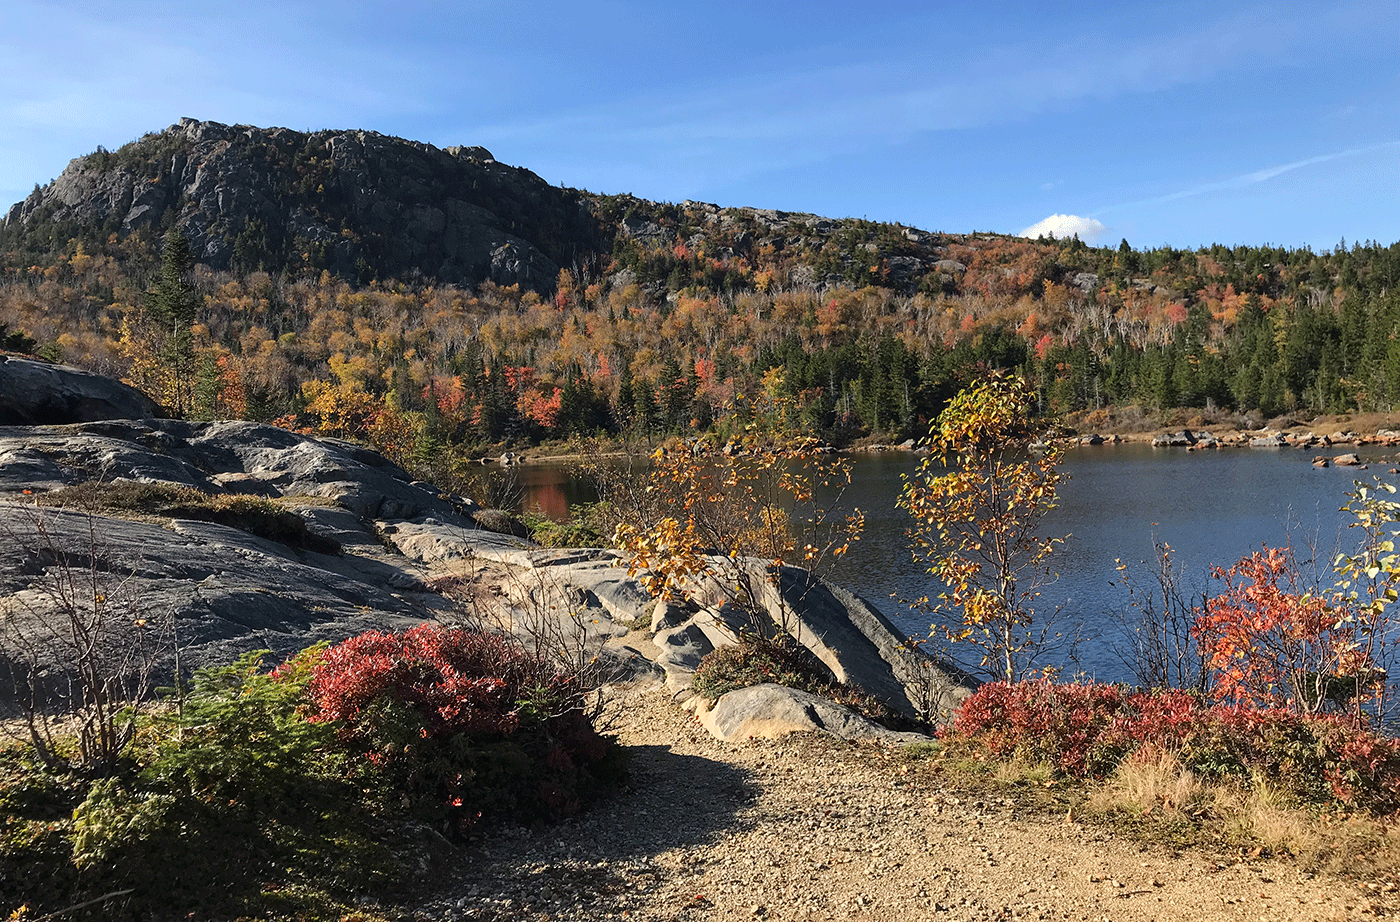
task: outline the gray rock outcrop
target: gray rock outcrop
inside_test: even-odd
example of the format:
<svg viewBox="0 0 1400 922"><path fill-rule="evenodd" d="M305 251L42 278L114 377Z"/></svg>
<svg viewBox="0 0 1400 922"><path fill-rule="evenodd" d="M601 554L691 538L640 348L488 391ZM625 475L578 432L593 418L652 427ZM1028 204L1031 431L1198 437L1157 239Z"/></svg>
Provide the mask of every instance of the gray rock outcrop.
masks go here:
<svg viewBox="0 0 1400 922"><path fill-rule="evenodd" d="M1218 439L1210 432L1200 431L1182 430L1178 432L1170 432L1154 437L1151 443L1153 447L1183 447L1187 448L1202 447L1213 447L1218 443Z"/></svg>
<svg viewBox="0 0 1400 922"><path fill-rule="evenodd" d="M493 282L543 290L553 288L559 271L581 249L605 251L608 244L578 192L552 186L531 171L499 163L482 147L441 148L366 131L323 131L311 133L184 119L112 152L102 150L73 160L58 178L10 209L3 224L7 240L21 241L28 227L59 223L155 234L173 222L185 231L196 259L216 269L273 267L301 260L352 278L390 277L414 272L452 282Z"/></svg>
<svg viewBox="0 0 1400 922"><path fill-rule="evenodd" d="M324 271L364 284L374 279L433 279L448 284L512 284L547 293L555 289L561 268L599 271L622 253L642 255L679 247L731 266L738 259L755 266L782 251L785 264L770 281L785 285L863 286L877 280L908 295L930 284L950 294L961 286L977 244L962 237L890 225L896 240L853 220L689 201L676 205L552 186L530 171L498 162L486 148L454 145L445 148L360 130L303 132L187 119L111 151L101 149L73 160L56 180L38 189L3 215L0 243L5 249L50 251L56 240L105 241L138 234L153 239L172 224L184 231L196 260L216 270ZM627 254L611 274L612 285L624 288L635 281L659 295L670 282L638 279L637 266Z"/></svg>
<svg viewBox="0 0 1400 922"><path fill-rule="evenodd" d="M54 589L74 579L81 588L93 580L114 615L163 636L168 647L159 656L167 673L178 649L185 666L221 665L252 649L271 649L279 659L321 640L337 641L369 629L402 630L446 610L442 599L422 591L406 592L393 584L404 571L389 562L301 552L227 526L179 519L157 524L71 510L0 502L0 593L0 613L7 619L7 635L39 636L63 614Z"/></svg>
<svg viewBox="0 0 1400 922"><path fill-rule="evenodd" d="M112 379L72 367L0 354L0 426L27 425L52 425L112 419L133 419L160 415L156 404L139 391Z"/></svg>
<svg viewBox="0 0 1400 922"><path fill-rule="evenodd" d="M53 587L75 577L91 577L123 620L162 637L160 657L168 674L177 651L182 669L223 664L250 650L269 649L280 658L320 640L335 641L370 629L399 630L429 619L448 619L510 630L611 679L655 677L680 700L691 696L690 681L703 656L767 619L769 631L785 630L810 650L835 680L857 684L909 715L944 713L969 692L957 678L906 649L894 628L866 602L799 569L747 564L764 611L745 615L714 585L699 587L685 604L656 603L612 550L553 550L479 527L475 504L417 481L376 453L344 441L314 438L251 422L113 419L47 427L0 426L0 610L8 631L32 635L64 614ZM254 495L295 513L314 541L286 543L216 522L35 504L38 494L92 481L188 486L211 496ZM888 739L836 704L814 704L786 691L743 694L717 708L710 725L737 738L777 732L778 726Z"/></svg>
<svg viewBox="0 0 1400 922"><path fill-rule="evenodd" d="M654 642L662 651L669 686L685 697L694 663L712 648L735 641L742 632L786 633L810 652L828 671L833 682L855 684L910 717L942 720L971 693L973 686L967 677L913 649L888 620L868 601L801 568L769 566L765 561L743 561L747 573L741 576L727 558L714 558L711 563L712 578L692 588L690 596L699 613L690 614L673 606L657 610ZM761 611L752 615L738 610L731 587L742 578L751 586Z"/></svg>

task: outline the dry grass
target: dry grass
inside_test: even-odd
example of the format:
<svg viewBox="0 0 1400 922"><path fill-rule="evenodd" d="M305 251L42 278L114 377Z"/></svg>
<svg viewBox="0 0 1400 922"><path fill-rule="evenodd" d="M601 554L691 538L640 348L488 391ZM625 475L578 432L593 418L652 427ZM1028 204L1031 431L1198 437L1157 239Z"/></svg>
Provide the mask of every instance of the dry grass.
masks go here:
<svg viewBox="0 0 1400 922"><path fill-rule="evenodd" d="M1069 815L1087 822L1110 824L1116 833L1178 849L1204 848L1214 853L1223 850L1246 856L1272 855L1296 861L1302 869L1363 882L1365 887L1400 887L1400 817L1381 818L1325 812L1301 804L1257 779L1247 783L1217 781L1200 776L1184 767L1173 752L1155 751L1127 759L1111 777L1100 782L1058 778L1051 767L1017 758L1007 761L988 759L953 740L912 748L902 759L910 769L938 780L939 787L974 797L985 794L1014 797L1019 809L1032 813Z"/></svg>
<svg viewBox="0 0 1400 922"><path fill-rule="evenodd" d="M1036 786L1044 786L1050 784L1056 773L1054 767L1047 763L1028 760L1023 758L1018 754L1008 761L995 764L989 777L996 784L1006 786L1026 784Z"/></svg>
<svg viewBox="0 0 1400 922"><path fill-rule="evenodd" d="M1087 814L1113 821L1115 827L1146 840L1178 845L1238 846L1243 852L1291 857L1307 870L1358 879L1396 880L1400 875L1400 820L1326 813L1302 805L1257 779L1246 785L1205 780L1183 767L1172 752L1160 752L1126 760L1112 777L1090 790L1083 806Z"/></svg>
<svg viewBox="0 0 1400 922"><path fill-rule="evenodd" d="M1144 813L1158 809L1166 816L1174 818L1200 814L1210 806L1213 799L1213 790L1191 771L1183 767L1174 753L1168 751L1141 752L1125 760L1109 780L1090 795L1088 805L1091 810L1104 812L1117 808L1129 808Z"/></svg>

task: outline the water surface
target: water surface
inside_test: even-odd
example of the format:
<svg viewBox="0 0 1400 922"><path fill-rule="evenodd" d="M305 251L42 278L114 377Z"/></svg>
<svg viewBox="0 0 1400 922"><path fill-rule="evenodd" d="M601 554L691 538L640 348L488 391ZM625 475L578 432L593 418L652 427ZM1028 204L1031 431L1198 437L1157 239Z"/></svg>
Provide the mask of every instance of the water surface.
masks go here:
<svg viewBox="0 0 1400 922"><path fill-rule="evenodd" d="M1147 572L1139 564L1153 556L1153 538L1169 543L1185 571L1184 584L1210 590L1209 566L1226 566L1261 547L1291 544L1306 563L1315 547L1323 570L1341 545L1350 549L1346 515L1339 511L1356 480L1388 475L1395 455L1377 450L1362 454L1370 469L1313 468L1313 449L1233 449L1193 452L1134 444L1077 447L1066 455L1059 507L1046 520L1044 534L1070 537L1054 556L1058 579L1043 591L1037 615L1082 638L1075 660L1063 651L1057 664L1107 681L1132 679L1121 657L1124 612L1130 602L1115 561L1122 559L1146 586ZM941 589L912 557L907 538L908 517L895 506L904 475L912 474L921 459L912 453L853 454L853 480L842 501L865 512L866 531L833 575L836 580L876 604L906 635L927 636L932 617L912 610L904 601L938 593ZM564 463L535 463L519 469L526 505L558 519L567 515L568 504L592 499L588 486L575 480Z"/></svg>

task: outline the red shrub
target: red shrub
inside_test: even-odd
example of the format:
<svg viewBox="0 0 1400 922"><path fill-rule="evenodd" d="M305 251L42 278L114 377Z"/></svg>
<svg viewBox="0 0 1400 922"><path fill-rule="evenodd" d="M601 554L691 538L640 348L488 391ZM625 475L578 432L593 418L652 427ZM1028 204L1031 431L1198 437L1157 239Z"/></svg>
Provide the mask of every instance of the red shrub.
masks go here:
<svg viewBox="0 0 1400 922"><path fill-rule="evenodd" d="M1050 762L1070 775L1096 774L1099 766L1090 764L1101 760L1094 750L1124 704L1124 693L1119 686L1095 684L1058 684L1045 680L1030 680L1012 684L1001 682L985 684L963 704L954 719L954 730L964 736L975 737L992 753L1003 756L1019 751L1025 756Z"/></svg>
<svg viewBox="0 0 1400 922"><path fill-rule="evenodd" d="M1309 801L1339 803L1385 816L1400 810L1400 741L1356 729L1340 717L1310 716L1286 710L1220 705L1181 690L1143 692L1110 685L1053 683L1042 680L984 685L961 705L949 734L965 738L993 756L1005 758L1015 754L1049 763L1068 775L1081 777L1108 773L1130 754L1145 747L1178 752L1184 765L1206 775L1247 777L1259 775Z"/></svg>
<svg viewBox="0 0 1400 922"><path fill-rule="evenodd" d="M518 702L543 695L557 700L571 692L572 680L526 654L518 645L499 635L424 624L399 635L370 631L328 649L315 669L308 691L319 709L313 719L341 721L355 729L368 706L386 696L413 709L424 721L427 735L438 738L460 733L476 736L506 736L515 730L520 720Z"/></svg>
<svg viewBox="0 0 1400 922"><path fill-rule="evenodd" d="M484 815L516 819L551 818L570 814L622 774L613 743L597 734L583 709L585 690L577 678L530 654L509 637L435 625L421 625L402 634L367 632L326 650L314 665L307 693L315 707L309 719L341 723L341 738L353 756L351 771L373 776L388 802L404 802L462 832Z"/></svg>

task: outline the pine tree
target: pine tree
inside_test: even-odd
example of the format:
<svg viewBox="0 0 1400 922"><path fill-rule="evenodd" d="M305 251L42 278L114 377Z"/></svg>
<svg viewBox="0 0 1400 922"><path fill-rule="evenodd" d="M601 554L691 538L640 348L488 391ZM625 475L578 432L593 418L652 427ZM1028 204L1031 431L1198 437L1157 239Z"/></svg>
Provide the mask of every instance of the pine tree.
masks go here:
<svg viewBox="0 0 1400 922"><path fill-rule="evenodd" d="M162 403L178 417L183 417L193 410L195 381L198 367L194 346L193 327L200 305L198 294L188 280L194 262L188 240L177 225L165 235L160 271L146 296L144 309L123 325L123 348L132 362L132 376L136 384Z"/></svg>

